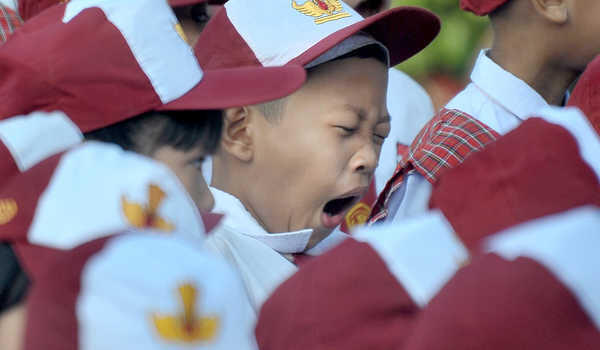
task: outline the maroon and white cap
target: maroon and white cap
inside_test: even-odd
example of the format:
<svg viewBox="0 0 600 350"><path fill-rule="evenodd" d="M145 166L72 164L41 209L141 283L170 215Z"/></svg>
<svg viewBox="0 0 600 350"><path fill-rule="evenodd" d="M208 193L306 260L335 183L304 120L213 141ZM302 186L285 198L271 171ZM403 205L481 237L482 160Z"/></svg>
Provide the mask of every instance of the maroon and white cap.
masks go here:
<svg viewBox="0 0 600 350"><path fill-rule="evenodd" d="M151 159L132 152L123 151L119 146L97 142L87 142L46 159L25 172L6 180L0 189L0 240L10 242L14 245L25 268L34 279L47 268L47 259L66 250L103 236L120 233L132 228L153 229L168 235L179 234L201 243L204 239L206 230L202 218L196 206L179 180L167 167Z"/></svg>
<svg viewBox="0 0 600 350"><path fill-rule="evenodd" d="M28 295L25 349L71 350L106 349L175 349L192 348L228 350L233 349L249 350L257 348L253 333L254 313L247 298L240 278L224 260L179 235L167 235L153 230L141 230L96 240L68 251L50 261L47 272L37 278Z"/></svg>
<svg viewBox="0 0 600 350"><path fill-rule="evenodd" d="M277 289L264 305L258 323L256 335L260 346L266 349L289 348L312 348L387 349L401 346L407 339L419 312L479 249L482 239L504 228L546 215L562 212L581 205L600 204L600 185L594 173L581 157L577 143L570 133L559 126L531 117L518 128L442 175L438 186L434 187L432 201L442 208L407 221L401 225L375 225L361 230L355 236L361 243L349 240L322 256L308 263Z"/></svg>
<svg viewBox="0 0 600 350"><path fill-rule="evenodd" d="M487 254L476 257L445 286L422 313L410 339L403 349L420 350L445 348L452 349L547 349L551 350L584 349L595 349L600 347L600 285L598 281L598 269L600 262L597 252L600 241L597 230L600 225L600 208L596 206L579 208L517 226L491 238L486 245Z"/></svg>
<svg viewBox="0 0 600 350"><path fill-rule="evenodd" d="M381 44L389 51L389 64L395 65L414 55L425 47L433 40L440 30L440 21L435 15L425 9L414 7L398 7L365 19L341 0L259 0L255 1L237 0L230 0L224 6L206 25L199 39L196 53L201 64L208 68L218 68L252 66L281 66L289 64L298 64L305 66L342 42L360 32L372 39L368 42L353 43L346 46L346 52L339 51L337 55L342 55L367 44Z"/></svg>
<svg viewBox="0 0 600 350"><path fill-rule="evenodd" d="M19 14L23 20L27 20L35 16L46 9L52 6L70 1L68 0L18 0L18 6ZM171 7L175 7L184 6L207 2L213 4L222 4L227 0L169 0L168 2Z"/></svg>
<svg viewBox="0 0 600 350"><path fill-rule="evenodd" d="M0 100L0 119L42 111L62 111L68 118L56 116L51 123L29 123L20 133L0 131L1 175L6 176L16 165L22 172L30 162L10 161L22 152L17 146L22 138L45 137L52 140L40 142L45 153L60 151L65 144L72 144L81 139L80 133L104 127L151 110L185 110L218 109L232 106L259 103L284 96L299 88L306 78L302 67L251 68L205 70L200 66L171 9L164 0L72 0L67 3L55 5L29 21L3 45L0 55ZM58 143L54 146L48 145L53 140ZM64 140L58 136L69 134ZM35 142L26 147L37 147Z"/></svg>

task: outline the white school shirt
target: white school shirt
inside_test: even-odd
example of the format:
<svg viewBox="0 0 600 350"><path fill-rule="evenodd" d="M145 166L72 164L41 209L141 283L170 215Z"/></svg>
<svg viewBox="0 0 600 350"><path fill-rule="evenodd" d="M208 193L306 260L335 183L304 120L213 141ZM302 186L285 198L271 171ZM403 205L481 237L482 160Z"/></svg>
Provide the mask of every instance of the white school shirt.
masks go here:
<svg viewBox="0 0 600 350"><path fill-rule="evenodd" d="M526 83L501 67L487 56L488 50L481 50L470 77L472 82L446 105L446 109L456 109L466 113L482 122L500 134L505 134L515 128L525 119L548 105L544 98ZM388 205L389 215L386 221L393 222L420 215L428 210L429 199L432 191L432 186L419 172L414 172L409 175L398 190L393 193Z"/></svg>
<svg viewBox="0 0 600 350"><path fill-rule="evenodd" d="M17 0L0 0L0 5L3 5L13 10L14 11L18 11L18 5Z"/></svg>
<svg viewBox="0 0 600 350"><path fill-rule="evenodd" d="M250 301L257 314L265 300L269 297L276 287L284 281L296 271L297 267L282 254L301 253L312 255L319 255L340 243L348 236L343 233L334 232L314 247L306 251L305 250L313 230L309 229L291 232L275 233L268 233L245 208L241 201L234 196L218 189L210 187L215 201L213 212L225 215L219 225L207 239L206 244L209 250L219 253L237 269L241 276Z"/></svg>

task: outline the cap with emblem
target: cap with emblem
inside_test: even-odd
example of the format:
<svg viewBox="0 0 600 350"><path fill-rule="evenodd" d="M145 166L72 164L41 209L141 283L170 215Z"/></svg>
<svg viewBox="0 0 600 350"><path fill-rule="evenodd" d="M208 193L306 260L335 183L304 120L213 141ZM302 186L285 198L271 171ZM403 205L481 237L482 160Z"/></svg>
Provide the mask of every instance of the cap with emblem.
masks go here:
<svg viewBox="0 0 600 350"><path fill-rule="evenodd" d="M479 16L485 16L497 9L501 6L510 0L460 0L460 5L461 9L471 12Z"/></svg>
<svg viewBox="0 0 600 350"><path fill-rule="evenodd" d="M162 0L73 0L52 7L27 22L2 48L0 55L0 96L3 102L0 106L0 118L23 115L36 111L60 111L65 112L43 121L23 122L21 132L5 132L0 124L0 152L1 156L0 175L4 178L16 170L22 171L36 161L24 162L18 159L21 152L36 150L40 155L47 156L81 140L81 133L104 127L151 110L184 110L215 109L262 102L285 96L299 87L305 81L305 72L301 66L264 68L258 67L207 70L200 66L168 4ZM24 138L37 141L25 143L26 149L21 148Z"/></svg>
<svg viewBox="0 0 600 350"><path fill-rule="evenodd" d="M600 135L600 56L599 56L589 64L577 83L568 101L568 106L578 107L586 116L596 131L597 134Z"/></svg>
<svg viewBox="0 0 600 350"><path fill-rule="evenodd" d="M398 7L364 19L349 6L340 0L270 0L247 1L243 0L230 0L224 6L206 25L199 39L196 53L202 66L214 68L249 66L280 66L290 64L309 66L330 60L367 45L378 45L389 52L389 64L395 65L417 53L429 44L439 32L440 23L437 17L425 9L414 7ZM336 52L327 52L336 47ZM362 34L351 39L356 34Z"/></svg>
<svg viewBox="0 0 600 350"><path fill-rule="evenodd" d="M46 159L20 175L7 179L0 189L0 240L13 243L25 268L33 280L47 269L47 260L63 251L104 236L120 233L132 228L149 229L171 235L180 234L198 243L203 242L207 229L197 208L178 178L167 167L151 159L132 152L124 151L119 146L97 142L87 142Z"/></svg>
<svg viewBox="0 0 600 350"><path fill-rule="evenodd" d="M197 245L191 245L179 235L165 235L160 232L136 231L93 241L68 251L49 262L49 273L39 276L28 297L28 316L24 349L72 350L103 349L169 349L173 348L232 349L256 349L253 331L252 310L238 276L226 262Z"/></svg>

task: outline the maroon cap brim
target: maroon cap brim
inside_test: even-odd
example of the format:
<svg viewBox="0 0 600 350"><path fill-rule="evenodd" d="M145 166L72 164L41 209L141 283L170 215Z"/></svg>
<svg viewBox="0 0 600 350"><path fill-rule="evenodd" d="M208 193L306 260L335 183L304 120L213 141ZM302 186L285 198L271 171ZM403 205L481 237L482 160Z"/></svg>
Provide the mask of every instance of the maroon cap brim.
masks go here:
<svg viewBox="0 0 600 350"><path fill-rule="evenodd" d="M407 7L397 7L367 18L330 35L290 62L294 64L306 65L345 39L361 31L367 32L387 47L390 54L390 65L394 66L413 56L430 44L440 31L441 23L438 17L429 11L422 8L406 6Z"/></svg>
<svg viewBox="0 0 600 350"><path fill-rule="evenodd" d="M251 105L271 101L288 95L300 88L306 79L306 72L301 66L293 65L282 67L249 67L213 70L204 71L204 75L200 83L180 98L158 108L158 110L189 110L212 109L222 109L232 107Z"/></svg>

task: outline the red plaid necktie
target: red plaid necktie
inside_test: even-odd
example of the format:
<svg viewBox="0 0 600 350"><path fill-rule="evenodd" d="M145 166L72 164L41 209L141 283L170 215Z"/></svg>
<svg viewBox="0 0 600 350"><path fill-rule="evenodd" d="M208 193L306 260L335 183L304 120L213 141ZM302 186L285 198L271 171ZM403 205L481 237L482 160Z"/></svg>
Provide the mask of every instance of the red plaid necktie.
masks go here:
<svg viewBox="0 0 600 350"><path fill-rule="evenodd" d="M441 109L425 126L417 136L410 147L406 158L398 166L393 176L387 183L374 205L369 220L369 224L382 220L388 215L387 207L388 202L394 192L401 187L406 175L416 171L427 179L432 184L436 182L442 170L455 167L464 161L470 154L481 150L500 136L497 132L473 117L463 112L456 110Z"/></svg>
<svg viewBox="0 0 600 350"><path fill-rule="evenodd" d="M0 44L7 40L8 36L14 32L17 28L21 26L22 22L20 18L16 13L16 12L6 6L0 5Z"/></svg>

